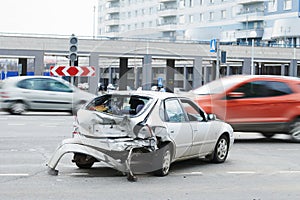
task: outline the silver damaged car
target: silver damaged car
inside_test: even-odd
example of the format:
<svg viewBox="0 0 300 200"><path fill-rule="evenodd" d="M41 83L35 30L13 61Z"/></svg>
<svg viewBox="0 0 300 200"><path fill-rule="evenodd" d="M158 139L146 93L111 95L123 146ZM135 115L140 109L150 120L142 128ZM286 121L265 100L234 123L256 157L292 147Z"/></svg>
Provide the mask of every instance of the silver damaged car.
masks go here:
<svg viewBox="0 0 300 200"><path fill-rule="evenodd" d="M169 173L170 165L175 161L192 158L204 158L215 163L222 163L226 160L228 153L234 143L233 131L232 127L228 124L215 118L215 115L205 113L198 105L188 98L175 96L175 94L163 92L143 91L116 91L115 93L98 96L88 103L78 111L74 125L73 137L68 139L63 140L48 162L49 174L56 175L58 174L57 166L61 158L67 153L74 153L73 162L80 168L91 168L95 162L103 162L107 164L111 167L127 175L128 181L136 181L135 173L146 173L150 172L162 177Z"/></svg>

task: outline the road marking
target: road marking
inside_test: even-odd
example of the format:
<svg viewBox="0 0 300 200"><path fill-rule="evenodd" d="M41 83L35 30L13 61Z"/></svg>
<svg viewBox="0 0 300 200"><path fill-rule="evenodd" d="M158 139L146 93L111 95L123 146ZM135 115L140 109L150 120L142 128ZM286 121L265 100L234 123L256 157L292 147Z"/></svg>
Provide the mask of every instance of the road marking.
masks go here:
<svg viewBox="0 0 300 200"><path fill-rule="evenodd" d="M289 148L285 149L281 148L277 150L284 151L299 151L299 148L293 148L287 149Z"/></svg>
<svg viewBox="0 0 300 200"><path fill-rule="evenodd" d="M253 171L229 171L226 173L231 174L254 174L258 172Z"/></svg>
<svg viewBox="0 0 300 200"><path fill-rule="evenodd" d="M190 172L186 173L176 173L176 175L203 175L203 173L201 172Z"/></svg>
<svg viewBox="0 0 300 200"><path fill-rule="evenodd" d="M7 125L11 126L22 126L26 124L24 123L11 123Z"/></svg>
<svg viewBox="0 0 300 200"><path fill-rule="evenodd" d="M89 173L85 173L76 172L74 173L69 174L72 176L89 176L90 174Z"/></svg>
<svg viewBox="0 0 300 200"><path fill-rule="evenodd" d="M7 174L0 174L0 176L29 176L29 174L23 173L11 173Z"/></svg>
<svg viewBox="0 0 300 200"><path fill-rule="evenodd" d="M300 170L298 171L279 171L280 174L298 174L299 173L300 175Z"/></svg>

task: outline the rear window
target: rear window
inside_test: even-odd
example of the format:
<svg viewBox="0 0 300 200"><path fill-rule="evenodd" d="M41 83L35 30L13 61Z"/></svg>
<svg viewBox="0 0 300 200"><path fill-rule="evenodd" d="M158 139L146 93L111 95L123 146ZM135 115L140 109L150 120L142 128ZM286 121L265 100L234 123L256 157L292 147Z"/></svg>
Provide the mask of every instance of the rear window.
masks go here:
<svg viewBox="0 0 300 200"><path fill-rule="evenodd" d="M133 116L138 115L144 111L146 106L148 106L151 99L152 98L142 96L120 95L113 94L108 94L96 98L92 101L86 106L86 109L89 110L106 113L109 114L122 116L123 115L131 115Z"/></svg>

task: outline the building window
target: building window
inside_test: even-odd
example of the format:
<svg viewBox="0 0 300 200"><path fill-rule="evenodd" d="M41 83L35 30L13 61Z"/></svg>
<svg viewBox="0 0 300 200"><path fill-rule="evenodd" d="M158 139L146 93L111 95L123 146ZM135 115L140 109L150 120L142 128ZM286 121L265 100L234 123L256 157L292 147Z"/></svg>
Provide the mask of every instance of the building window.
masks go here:
<svg viewBox="0 0 300 200"><path fill-rule="evenodd" d="M193 0L189 0L189 7L193 7L194 5L194 1Z"/></svg>
<svg viewBox="0 0 300 200"><path fill-rule="evenodd" d="M205 0L199 0L199 5L203 5L203 1Z"/></svg>
<svg viewBox="0 0 300 200"><path fill-rule="evenodd" d="M277 11L277 0L269 0L268 3L268 12L273 12Z"/></svg>
<svg viewBox="0 0 300 200"><path fill-rule="evenodd" d="M214 0L209 0L209 3L212 4L214 3Z"/></svg>
<svg viewBox="0 0 300 200"><path fill-rule="evenodd" d="M222 19L226 19L226 10L222 10L221 13L221 17Z"/></svg>
<svg viewBox="0 0 300 200"><path fill-rule="evenodd" d="M214 12L210 12L209 15L209 19L210 21L214 20Z"/></svg>
<svg viewBox="0 0 300 200"><path fill-rule="evenodd" d="M194 16L193 15L189 15L189 23L193 23L194 21Z"/></svg>
<svg viewBox="0 0 300 200"><path fill-rule="evenodd" d="M200 13L199 20L201 23L202 21L203 23L204 19L203 13Z"/></svg>
<svg viewBox="0 0 300 200"><path fill-rule="evenodd" d="M179 18L179 24L184 24L185 23L185 19L184 15L180 15Z"/></svg>
<svg viewBox="0 0 300 200"><path fill-rule="evenodd" d="M284 0L284 10L288 10L292 9L292 0Z"/></svg>
<svg viewBox="0 0 300 200"><path fill-rule="evenodd" d="M179 4L179 8L185 8L185 0L180 0Z"/></svg>
<svg viewBox="0 0 300 200"><path fill-rule="evenodd" d="M153 8L151 6L149 9L149 13L150 15L153 14Z"/></svg>

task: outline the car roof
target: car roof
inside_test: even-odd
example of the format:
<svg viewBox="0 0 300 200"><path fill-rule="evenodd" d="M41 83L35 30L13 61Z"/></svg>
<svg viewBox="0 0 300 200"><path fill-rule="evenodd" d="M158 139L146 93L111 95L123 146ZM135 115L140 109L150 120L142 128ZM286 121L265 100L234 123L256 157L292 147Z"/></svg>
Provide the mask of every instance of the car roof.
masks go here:
<svg viewBox="0 0 300 200"><path fill-rule="evenodd" d="M134 96L132 95L142 96L146 96L157 99L163 99L175 97L185 97L180 95L168 92L153 91L143 90L139 91L135 90L127 91L123 90L125 91L115 91L109 94L114 95L114 94L119 95L127 95Z"/></svg>
<svg viewBox="0 0 300 200"><path fill-rule="evenodd" d="M14 83L18 82L22 80L34 78L47 79L51 78L50 79L60 80L62 78L47 76L12 76L14 77L9 77L3 80L4 82L9 83Z"/></svg>
<svg viewBox="0 0 300 200"><path fill-rule="evenodd" d="M223 79L238 79L242 80L253 79L259 78L268 79L276 79L287 80L291 80L300 81L300 78L291 76L275 75L231 75L229 76L223 77Z"/></svg>

